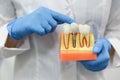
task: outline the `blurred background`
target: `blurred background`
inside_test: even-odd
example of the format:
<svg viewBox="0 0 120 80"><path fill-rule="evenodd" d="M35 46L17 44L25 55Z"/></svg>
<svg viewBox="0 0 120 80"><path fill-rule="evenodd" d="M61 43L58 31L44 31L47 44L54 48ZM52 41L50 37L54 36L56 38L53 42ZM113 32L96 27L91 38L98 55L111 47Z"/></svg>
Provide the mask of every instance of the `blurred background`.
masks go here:
<svg viewBox="0 0 120 80"><path fill-rule="evenodd" d="M106 69L104 73L106 80L119 80L120 78L120 68L115 68L113 69Z"/></svg>

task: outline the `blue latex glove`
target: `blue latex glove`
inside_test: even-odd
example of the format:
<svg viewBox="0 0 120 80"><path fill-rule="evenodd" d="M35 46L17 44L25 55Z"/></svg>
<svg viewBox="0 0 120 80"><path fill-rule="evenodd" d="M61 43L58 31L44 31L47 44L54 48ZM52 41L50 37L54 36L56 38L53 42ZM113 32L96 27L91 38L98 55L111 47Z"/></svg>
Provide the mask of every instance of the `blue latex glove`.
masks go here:
<svg viewBox="0 0 120 80"><path fill-rule="evenodd" d="M32 34L32 33L36 33L40 35L41 36L54 31L57 26L57 24L68 23L72 23L73 21L74 20L69 17L54 11L53 11L49 9L44 7L40 7L40 8L36 10L30 14L27 15L20 18L16 19L9 23L7 27L8 29L9 34L13 39L18 40L24 37L25 36Z"/></svg>
<svg viewBox="0 0 120 80"><path fill-rule="evenodd" d="M109 54L111 49L111 45L109 41L108 40L104 38L105 39L100 39L96 40L96 42L93 49L93 52L97 54L97 60L87 61L81 61L81 62L85 68L91 71L100 71L106 68L109 62L110 56Z"/></svg>

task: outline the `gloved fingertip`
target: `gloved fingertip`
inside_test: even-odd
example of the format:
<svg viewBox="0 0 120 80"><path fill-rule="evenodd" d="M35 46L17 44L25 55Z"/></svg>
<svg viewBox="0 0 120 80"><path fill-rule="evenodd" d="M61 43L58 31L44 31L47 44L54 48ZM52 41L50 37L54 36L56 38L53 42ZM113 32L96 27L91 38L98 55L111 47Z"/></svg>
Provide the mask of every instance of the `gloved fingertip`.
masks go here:
<svg viewBox="0 0 120 80"><path fill-rule="evenodd" d="M100 52L100 48L98 47L94 47L93 50L94 53L98 54Z"/></svg>
<svg viewBox="0 0 120 80"><path fill-rule="evenodd" d="M68 23L70 24L74 22L76 22L72 19L68 19Z"/></svg>
<svg viewBox="0 0 120 80"><path fill-rule="evenodd" d="M45 31L45 30L41 28L39 32L39 35L42 36L47 33Z"/></svg>

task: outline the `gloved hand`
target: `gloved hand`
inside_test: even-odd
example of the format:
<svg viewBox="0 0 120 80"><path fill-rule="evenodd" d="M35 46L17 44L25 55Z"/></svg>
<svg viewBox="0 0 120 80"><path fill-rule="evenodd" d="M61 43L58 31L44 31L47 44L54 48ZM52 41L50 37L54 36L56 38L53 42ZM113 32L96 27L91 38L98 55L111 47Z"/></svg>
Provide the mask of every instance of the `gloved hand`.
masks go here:
<svg viewBox="0 0 120 80"><path fill-rule="evenodd" d="M111 45L109 41L108 40L104 38L105 39L100 39L96 40L96 42L93 49L93 52L97 54L97 60L87 61L81 61L81 62L85 68L91 71L100 71L106 68L109 62L110 56L109 54L111 49Z"/></svg>
<svg viewBox="0 0 120 80"><path fill-rule="evenodd" d="M9 34L13 39L18 40L24 37L25 36L32 34L32 33L36 33L40 35L41 36L54 31L57 26L57 24L68 23L72 23L73 21L74 20L69 17L54 11L53 11L49 9L44 7L40 7L40 8L36 10L30 14L27 15L20 18L16 19L9 23L7 27L8 29Z"/></svg>

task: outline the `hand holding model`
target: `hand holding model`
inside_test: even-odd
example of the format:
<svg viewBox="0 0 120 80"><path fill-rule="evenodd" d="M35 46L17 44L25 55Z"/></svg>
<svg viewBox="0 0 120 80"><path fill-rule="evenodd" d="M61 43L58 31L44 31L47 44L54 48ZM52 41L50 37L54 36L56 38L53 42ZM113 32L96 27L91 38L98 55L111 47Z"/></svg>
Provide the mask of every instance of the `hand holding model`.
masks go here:
<svg viewBox="0 0 120 80"><path fill-rule="evenodd" d="M20 18L14 20L8 24L8 31L10 35L13 39L18 40L24 37L25 36L29 35L33 33L36 33L40 35L41 36L54 31L57 26L57 24L66 23L71 23L74 21L69 17L64 15L57 12L51 10L47 8L41 7L40 8L30 14L27 15Z"/></svg>
<svg viewBox="0 0 120 80"><path fill-rule="evenodd" d="M93 51L96 55L97 53L97 59L95 60L86 60L80 61L86 69L90 70L91 71L100 71L106 68L107 67L109 62L110 56L109 54L111 49L111 45L109 41L105 38L101 39L99 39L95 41L95 44L93 48ZM69 25L65 25L64 29L64 33L69 34L67 33L74 32L78 32L78 29L80 33L84 34L88 34L90 31L90 26L86 25L79 24L79 25L75 23L73 23L72 22L71 27ZM76 27L77 26L79 27Z"/></svg>
<svg viewBox="0 0 120 80"><path fill-rule="evenodd" d="M109 54L111 49L111 45L109 41L107 39L103 38L104 39L100 39L96 40L93 50L93 52L97 54L97 60L89 61L81 61L81 62L84 66L85 68L91 71L100 71L106 68L107 67L109 62L110 56Z"/></svg>

